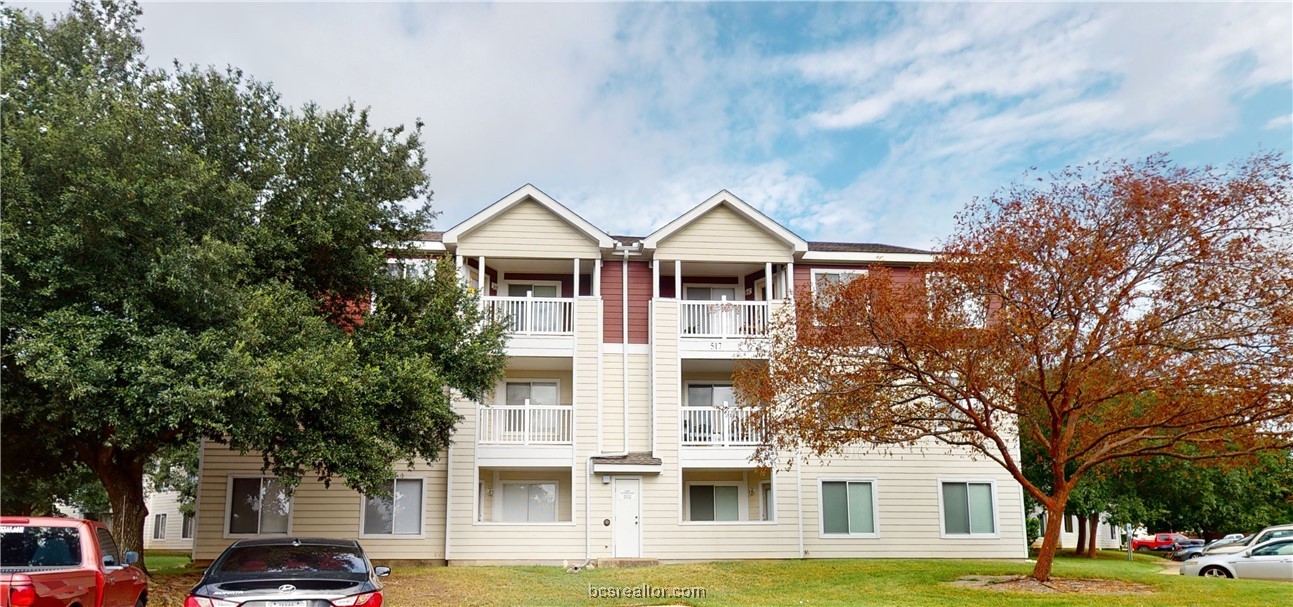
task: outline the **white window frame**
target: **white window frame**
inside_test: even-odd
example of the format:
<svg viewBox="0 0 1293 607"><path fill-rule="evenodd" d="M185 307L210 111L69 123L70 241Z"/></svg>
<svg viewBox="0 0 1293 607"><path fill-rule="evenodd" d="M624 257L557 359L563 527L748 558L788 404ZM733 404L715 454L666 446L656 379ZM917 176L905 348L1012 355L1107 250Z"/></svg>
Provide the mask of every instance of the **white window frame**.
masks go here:
<svg viewBox="0 0 1293 607"><path fill-rule="evenodd" d="M683 516L682 523L692 525L719 525L746 524L754 522L762 523L764 521L750 521L748 517L749 512L748 491L747 483L743 481L718 481L698 480L696 481L684 481L683 486L682 512ZM738 519L734 521L691 521L690 488L693 486L732 486L737 488L738 506ZM715 512L718 507L715 503Z"/></svg>
<svg viewBox="0 0 1293 607"><path fill-rule="evenodd" d="M166 540L166 529L167 513L156 513L153 518L153 540Z"/></svg>
<svg viewBox="0 0 1293 607"><path fill-rule="evenodd" d="M426 476L399 475L391 484L394 491L395 481L420 480L422 485L421 500L419 507L419 531L415 534L402 534L394 532L394 520L392 520L392 533L366 533L366 515L368 495L360 493L359 538L388 539L426 539L426 509L428 481Z"/></svg>
<svg viewBox="0 0 1293 607"><path fill-rule="evenodd" d="M504 492L502 487L510 485L554 484L555 488L554 492L557 499L553 521L509 521L501 520L485 521L489 524L500 525L568 525L573 524L573 511L572 515L572 521L560 521L561 511L560 505L561 495L561 481L553 479L500 479L495 483L492 508L492 514L501 517L503 510L503 498Z"/></svg>
<svg viewBox="0 0 1293 607"><path fill-rule="evenodd" d="M505 280L500 282L497 290L501 293L509 293L512 285L551 286L555 287L556 298L562 298L562 282L558 280ZM523 296L500 295L504 297L525 297ZM543 296L534 296L540 298Z"/></svg>
<svg viewBox="0 0 1293 607"><path fill-rule="evenodd" d="M756 489L759 501L760 509L760 518L759 522L771 523L775 523L777 514L775 502L776 498L776 490L771 480L758 481ZM763 499L765 486L768 487L769 500Z"/></svg>
<svg viewBox="0 0 1293 607"><path fill-rule="evenodd" d="M840 539L857 538L868 539L879 538L881 532L880 511L878 505L879 488L877 479L873 477L862 477L851 476L847 477L818 477L818 538L823 539ZM846 534L825 532L824 484L828 482L859 483L867 483L871 485L871 493L873 524L874 531L870 533L855 533L851 532Z"/></svg>
<svg viewBox="0 0 1293 607"><path fill-rule="evenodd" d="M496 405L503 406L509 406L506 401L507 397L506 391L508 383L524 383L528 384L541 383L553 383L556 387L557 403L554 405L567 405L571 403L562 403L563 397L561 380L559 378L521 377L505 377L497 383L495 394Z"/></svg>
<svg viewBox="0 0 1293 607"><path fill-rule="evenodd" d="M229 475L227 479L225 499L225 510L223 514L224 521L223 526L223 538L232 538L283 537L292 535L294 518L296 508L295 501L295 492L289 500L287 530L283 533L260 533L259 511L257 523L257 532L252 534L240 533L234 533L230 532L233 489L234 480L245 479L260 479L263 487L264 480L278 480L278 477L271 475Z"/></svg>
<svg viewBox="0 0 1293 607"><path fill-rule="evenodd" d="M870 273L868 269L851 268L812 268L810 272L810 285L814 301L817 299L818 283L818 276L828 274L852 275L855 279L858 277L865 276Z"/></svg>
<svg viewBox="0 0 1293 607"><path fill-rule="evenodd" d="M937 479L936 489L939 509L938 514L940 533L941 539L992 539L1001 537L1000 518L999 512L1001 502L998 496L996 479L977 477L979 478L962 478L950 477ZM992 499L993 533L981 533L949 534L946 530L946 524L943 497L943 487L944 483L972 484L989 484Z"/></svg>
<svg viewBox="0 0 1293 607"><path fill-rule="evenodd" d="M181 539L193 539L196 526L196 514L182 514L181 523Z"/></svg>
<svg viewBox="0 0 1293 607"><path fill-rule="evenodd" d="M735 297L727 301L745 301L744 296L744 288L738 276L738 282L725 284L719 283L704 283L700 282L688 283L683 283L681 296L679 298L680 301L688 301L697 302L702 301L713 302L717 302L722 300L694 300L686 299L686 292L689 287L706 288L714 288L731 289L735 292Z"/></svg>

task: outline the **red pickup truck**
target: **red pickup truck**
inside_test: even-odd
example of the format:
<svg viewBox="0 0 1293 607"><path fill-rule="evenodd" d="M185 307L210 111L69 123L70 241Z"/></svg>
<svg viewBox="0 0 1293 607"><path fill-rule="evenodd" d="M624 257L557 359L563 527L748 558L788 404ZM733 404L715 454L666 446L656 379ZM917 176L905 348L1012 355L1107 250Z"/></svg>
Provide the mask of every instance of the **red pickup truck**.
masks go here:
<svg viewBox="0 0 1293 607"><path fill-rule="evenodd" d="M1174 551L1182 547L1203 542L1200 540L1194 540L1178 533L1159 533L1149 537L1133 539L1131 545L1132 549L1138 551Z"/></svg>
<svg viewBox="0 0 1293 607"><path fill-rule="evenodd" d="M28 517L0 517L0 607L144 607L148 599L145 574L132 564L139 559L134 551L122 554L107 527L98 522L63 518Z"/></svg>

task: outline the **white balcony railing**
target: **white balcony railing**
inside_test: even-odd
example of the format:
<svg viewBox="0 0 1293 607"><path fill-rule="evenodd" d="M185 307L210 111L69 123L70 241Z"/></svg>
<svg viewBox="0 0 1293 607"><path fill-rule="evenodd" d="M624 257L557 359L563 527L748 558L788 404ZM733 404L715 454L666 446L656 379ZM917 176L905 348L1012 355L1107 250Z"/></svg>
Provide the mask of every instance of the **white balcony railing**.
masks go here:
<svg viewBox="0 0 1293 607"><path fill-rule="evenodd" d="M717 407L709 406L682 406L681 427L681 441L683 445L728 446L749 446L763 444L762 433L753 422L751 409L726 405Z"/></svg>
<svg viewBox="0 0 1293 607"><path fill-rule="evenodd" d="M478 407L478 442L482 444L550 445L572 444L573 432L573 405L530 405L524 405L482 405Z"/></svg>
<svg viewBox="0 0 1293 607"><path fill-rule="evenodd" d="M511 334L530 335L568 335L573 333L573 298L525 297L511 297L485 296L482 300L487 316L506 321Z"/></svg>
<svg viewBox="0 0 1293 607"><path fill-rule="evenodd" d="M762 337L768 334L769 305L764 301L680 301L680 333L684 337L719 338L728 337Z"/></svg>

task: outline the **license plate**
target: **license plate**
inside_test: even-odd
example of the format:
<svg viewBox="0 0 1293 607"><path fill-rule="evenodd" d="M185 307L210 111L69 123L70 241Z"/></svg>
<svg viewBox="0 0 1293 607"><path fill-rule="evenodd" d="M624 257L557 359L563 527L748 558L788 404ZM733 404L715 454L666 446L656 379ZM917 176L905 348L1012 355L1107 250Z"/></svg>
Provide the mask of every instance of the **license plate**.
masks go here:
<svg viewBox="0 0 1293 607"><path fill-rule="evenodd" d="M266 603L266 607L307 607L307 601L303 600L299 600L297 601L269 601Z"/></svg>

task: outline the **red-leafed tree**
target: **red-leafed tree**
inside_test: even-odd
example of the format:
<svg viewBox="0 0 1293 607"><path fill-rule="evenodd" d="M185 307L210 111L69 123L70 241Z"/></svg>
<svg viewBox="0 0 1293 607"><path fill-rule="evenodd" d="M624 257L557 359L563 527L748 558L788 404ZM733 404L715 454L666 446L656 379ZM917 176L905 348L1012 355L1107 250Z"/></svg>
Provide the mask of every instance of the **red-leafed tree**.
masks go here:
<svg viewBox="0 0 1293 607"><path fill-rule="evenodd" d="M1226 170L1178 167L1161 155L1136 163L1095 163L1016 185L966 208L934 264L901 274L880 266L843 285L812 291L801 285L792 312L782 315L764 352L770 364L738 370L736 388L746 402L759 403L758 415L774 437L761 453L769 462L776 451L803 448L822 456L850 446L921 445L963 450L1001 465L1049 512L1043 546L1032 576L1049 579L1066 503L1078 482L1095 467L1112 470L1122 463L1151 456L1231 461L1293 444L1293 247L1290 226L1290 168L1281 155L1261 153ZM1052 479L1045 488L1028 480L1017 451L1020 431L1040 446Z"/></svg>

